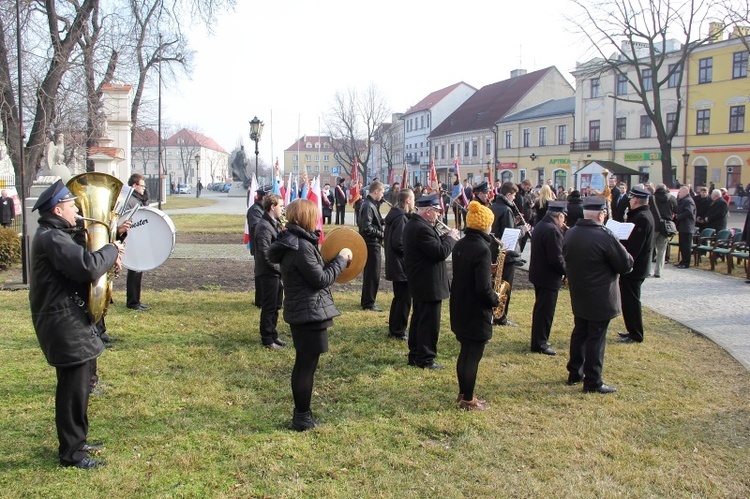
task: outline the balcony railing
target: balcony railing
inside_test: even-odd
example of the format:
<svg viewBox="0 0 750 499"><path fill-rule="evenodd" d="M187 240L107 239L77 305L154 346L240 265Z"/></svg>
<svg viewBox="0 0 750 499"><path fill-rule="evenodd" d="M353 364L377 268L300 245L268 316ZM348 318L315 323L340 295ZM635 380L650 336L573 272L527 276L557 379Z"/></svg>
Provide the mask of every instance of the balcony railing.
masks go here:
<svg viewBox="0 0 750 499"><path fill-rule="evenodd" d="M592 151L607 150L612 150L612 140L600 140L598 141L586 141L570 142L570 152Z"/></svg>

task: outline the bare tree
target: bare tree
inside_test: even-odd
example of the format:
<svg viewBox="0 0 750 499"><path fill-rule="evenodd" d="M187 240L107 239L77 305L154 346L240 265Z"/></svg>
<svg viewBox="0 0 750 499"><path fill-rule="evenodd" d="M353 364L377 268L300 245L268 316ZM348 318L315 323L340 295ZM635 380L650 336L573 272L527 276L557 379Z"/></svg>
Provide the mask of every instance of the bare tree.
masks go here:
<svg viewBox="0 0 750 499"><path fill-rule="evenodd" d="M351 176L356 157L359 165L358 174L367 179L367 167L375 138L376 131L391 114L385 98L373 84L364 93L360 93L354 89L350 89L345 93L337 92L334 97L334 104L325 120L325 125L331 138L331 143L335 158L341 163L345 173Z"/></svg>
<svg viewBox="0 0 750 499"><path fill-rule="evenodd" d="M671 158L672 140L677 133L684 104L683 95L683 71L692 52L709 40L709 36L701 37L694 34L694 27L700 26L712 4L710 0L589 0L570 0L578 9L580 16L569 17L568 21L579 30L601 57L587 66L591 76L611 72L625 80L634 93L613 96L616 100L641 104L653 124L661 152L662 178L665 183L672 183L672 169ZM664 99L676 100L676 115L673 126L669 130L663 108ZM674 37L682 44L678 50L670 51L668 41Z"/></svg>
<svg viewBox="0 0 750 499"><path fill-rule="evenodd" d="M721 4L721 8L724 18L729 26L733 27L732 37L740 38L746 49L750 52L750 0L724 0Z"/></svg>

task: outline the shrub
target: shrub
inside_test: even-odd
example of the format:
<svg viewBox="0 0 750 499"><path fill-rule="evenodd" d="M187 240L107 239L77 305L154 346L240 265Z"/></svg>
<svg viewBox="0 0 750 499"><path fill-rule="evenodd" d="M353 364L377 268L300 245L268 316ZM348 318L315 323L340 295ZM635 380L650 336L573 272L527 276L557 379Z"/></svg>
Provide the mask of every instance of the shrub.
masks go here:
<svg viewBox="0 0 750 499"><path fill-rule="evenodd" d="M6 227L0 227L0 270L4 270L11 266L11 265L19 263L21 259L21 239L14 229Z"/></svg>

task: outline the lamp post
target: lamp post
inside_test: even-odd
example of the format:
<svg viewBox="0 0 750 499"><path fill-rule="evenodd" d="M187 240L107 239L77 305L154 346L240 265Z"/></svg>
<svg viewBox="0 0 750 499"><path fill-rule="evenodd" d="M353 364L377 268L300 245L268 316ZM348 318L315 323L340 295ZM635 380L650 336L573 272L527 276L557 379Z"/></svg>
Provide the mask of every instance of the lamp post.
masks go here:
<svg viewBox="0 0 750 499"><path fill-rule="evenodd" d="M255 170L256 180L258 176L258 156L259 154L258 145L263 129L264 123L255 116L249 123L251 129L250 138L255 144L256 167Z"/></svg>
<svg viewBox="0 0 750 499"><path fill-rule="evenodd" d="M683 184L687 184L687 168L690 155L686 150L682 155L683 161Z"/></svg>
<svg viewBox="0 0 750 499"><path fill-rule="evenodd" d="M196 154L195 158L196 166L196 197L197 199L200 195L200 191L198 188L199 178L199 173L200 155Z"/></svg>

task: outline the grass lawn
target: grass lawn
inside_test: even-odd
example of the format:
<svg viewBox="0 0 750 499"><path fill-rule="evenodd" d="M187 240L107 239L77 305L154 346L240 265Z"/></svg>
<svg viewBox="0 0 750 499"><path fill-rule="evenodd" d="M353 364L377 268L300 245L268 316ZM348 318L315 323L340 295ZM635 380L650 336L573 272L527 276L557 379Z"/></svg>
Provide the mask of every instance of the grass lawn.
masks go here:
<svg viewBox="0 0 750 499"><path fill-rule="evenodd" d="M321 357L312 408L323 427L299 434L288 429L292 408L289 380L294 354L292 347L277 353L261 348L257 332L258 314L248 293L149 291L150 312L138 313L124 309L124 293L117 292L107 320L110 334L122 339L98 360L105 395L90 399L90 440L108 443L99 457L109 462L106 468L89 472L57 467L57 444L53 415L55 373L44 361L30 322L27 292L0 291L0 399L0 496L9 497L570 497L750 497L750 374L713 343L658 315L647 313L646 343L626 346L613 342L622 320L612 321L603 378L620 389L614 395L583 394L580 387L565 386L568 339L572 325L568 295L562 292L551 341L560 354L552 358L527 352L533 294L529 291L514 292L509 316L521 325L519 329L497 328L480 367L476 393L491 402L491 410L479 413L462 412L453 406L457 391L454 369L459 346L448 327L448 306L445 302L438 360L449 368L431 373L406 366L406 344L386 338L387 314L360 311L358 293L334 290L334 298L343 315L336 320L330 339L330 352ZM281 337L289 338L288 325L280 323ZM378 302L385 306L392 296L382 293Z"/></svg>

